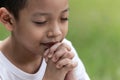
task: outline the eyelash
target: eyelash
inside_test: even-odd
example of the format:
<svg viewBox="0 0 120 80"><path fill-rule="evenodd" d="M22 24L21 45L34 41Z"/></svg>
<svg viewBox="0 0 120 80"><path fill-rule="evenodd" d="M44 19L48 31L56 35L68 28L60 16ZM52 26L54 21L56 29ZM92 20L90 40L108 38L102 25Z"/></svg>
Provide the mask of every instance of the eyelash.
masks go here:
<svg viewBox="0 0 120 80"><path fill-rule="evenodd" d="M61 18L61 20L66 21L68 21L68 18Z"/></svg>
<svg viewBox="0 0 120 80"><path fill-rule="evenodd" d="M42 25L48 22L46 21L42 21L44 22L33 22L38 25ZM68 18L61 18L62 21L68 21Z"/></svg>
<svg viewBox="0 0 120 80"><path fill-rule="evenodd" d="M47 23L47 21L42 21L44 22L33 22L36 24L41 25Z"/></svg>

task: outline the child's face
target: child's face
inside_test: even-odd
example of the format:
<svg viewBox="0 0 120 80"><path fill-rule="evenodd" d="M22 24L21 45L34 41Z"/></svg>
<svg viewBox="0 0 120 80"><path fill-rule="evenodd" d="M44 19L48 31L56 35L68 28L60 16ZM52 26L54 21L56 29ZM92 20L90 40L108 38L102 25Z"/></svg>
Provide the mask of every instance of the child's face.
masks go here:
<svg viewBox="0 0 120 80"><path fill-rule="evenodd" d="M17 21L15 21L13 32L14 38L17 42L19 44L20 44L26 49L32 52L33 53L38 54L42 53L48 48L52 45L63 40L63 39L66 35L68 30L68 20L67 22L68 14L68 0L28 0L28 3L26 7L20 11L19 18L19 20Z"/></svg>

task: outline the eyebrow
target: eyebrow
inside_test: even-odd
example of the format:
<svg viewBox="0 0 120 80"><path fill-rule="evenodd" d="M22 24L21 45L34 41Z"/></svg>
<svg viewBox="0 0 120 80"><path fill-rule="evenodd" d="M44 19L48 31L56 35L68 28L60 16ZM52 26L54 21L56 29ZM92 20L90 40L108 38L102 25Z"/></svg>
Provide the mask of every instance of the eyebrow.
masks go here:
<svg viewBox="0 0 120 80"><path fill-rule="evenodd" d="M63 9L62 13L67 12L71 9L68 8L64 10Z"/></svg>
<svg viewBox="0 0 120 80"><path fill-rule="evenodd" d="M43 16L50 15L50 13L38 12L32 15L35 16ZM68 12L69 10L69 8L68 8L64 10L63 9L62 13Z"/></svg>

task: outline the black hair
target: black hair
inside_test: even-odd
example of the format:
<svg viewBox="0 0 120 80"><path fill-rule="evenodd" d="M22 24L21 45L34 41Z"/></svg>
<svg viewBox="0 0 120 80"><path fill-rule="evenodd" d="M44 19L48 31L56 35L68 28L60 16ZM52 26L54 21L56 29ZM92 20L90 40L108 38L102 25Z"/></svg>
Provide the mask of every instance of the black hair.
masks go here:
<svg viewBox="0 0 120 80"><path fill-rule="evenodd" d="M16 20L17 19L19 18L19 14L20 10L21 10L26 6L27 0L0 0L0 8L3 7L4 7L11 13L12 13Z"/></svg>

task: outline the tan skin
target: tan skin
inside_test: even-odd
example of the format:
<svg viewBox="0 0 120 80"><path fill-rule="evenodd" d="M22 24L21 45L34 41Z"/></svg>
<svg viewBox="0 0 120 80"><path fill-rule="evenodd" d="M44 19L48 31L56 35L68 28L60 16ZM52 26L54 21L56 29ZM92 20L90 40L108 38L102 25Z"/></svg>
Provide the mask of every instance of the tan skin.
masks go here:
<svg viewBox="0 0 120 80"><path fill-rule="evenodd" d="M5 26L7 30L11 31L11 36L9 37L0 44L0 49L9 60L16 66L22 70L28 73L30 73L32 74L37 72L42 62L43 57L45 57L47 60L48 58L47 65L48 63L47 67L43 80L67 80L69 79L65 76L70 74L68 72L72 70L76 67L77 64L73 64L75 63L71 60L73 58L73 54L68 46L60 42L63 40L67 33L68 29L68 21L66 20L68 17L68 0L51 0L53 1L47 0L29 0L28 3L28 4L25 8L20 11L19 16L19 20L16 20L12 14L8 12L5 8L1 8L0 11L0 20ZM42 44L45 43L50 43L48 42L52 42L54 43L51 48ZM57 56L57 60L55 62L54 60ZM44 55L45 51L47 54L48 55ZM46 51L48 50L49 48L49 51L47 53ZM50 57L49 54L52 54ZM52 52L56 51L55 52L55 53ZM72 80L74 79L75 80L74 77ZM56 66L59 65L58 67Z"/></svg>

